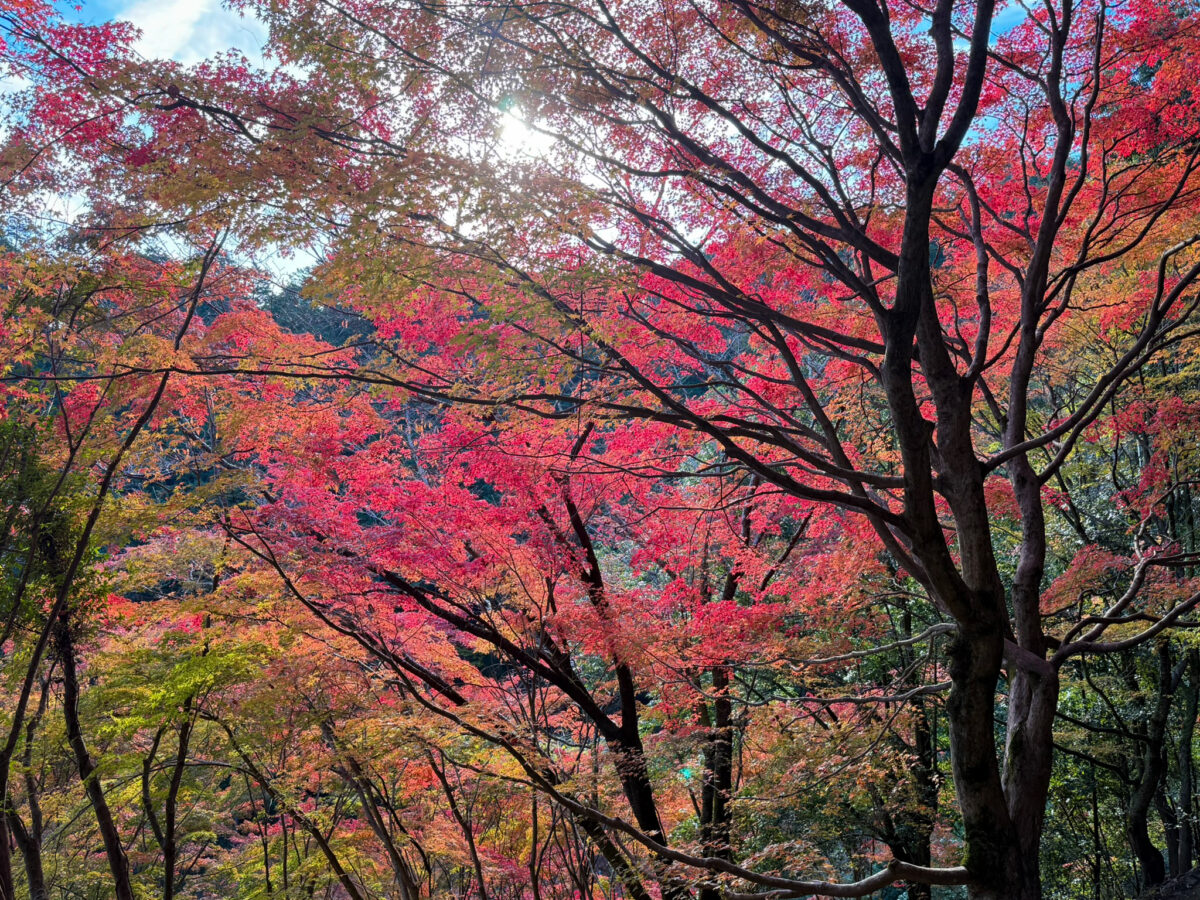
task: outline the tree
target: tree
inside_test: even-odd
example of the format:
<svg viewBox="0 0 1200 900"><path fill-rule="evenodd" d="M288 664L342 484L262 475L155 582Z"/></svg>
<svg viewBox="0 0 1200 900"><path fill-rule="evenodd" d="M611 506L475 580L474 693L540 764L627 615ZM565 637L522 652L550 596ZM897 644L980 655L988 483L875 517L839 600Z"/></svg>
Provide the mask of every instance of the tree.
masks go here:
<svg viewBox="0 0 1200 900"><path fill-rule="evenodd" d="M537 789L567 814L631 896L737 893L864 895L895 880L968 884L972 897L1040 898L1039 863L1063 673L1095 656L1131 665L1139 647L1195 620L1190 495L1168 477L1170 538L1145 540L1158 509L1099 537L1088 516L1113 517L1090 482L1100 467L1086 444L1136 414L1139 382L1166 353L1191 346L1196 290L1196 120L1188 82L1197 22L1191 6L1067 1L1001 20L990 0L963 7L769 3L305 2L262 4L279 69L259 74L234 55L196 66L95 66L78 47L39 43L40 23L23 26L29 46L54 50L31 71L75 74L80 98L103 101L120 129L83 129L76 146L107 234L134 235L160 221L203 231L220 209L245 254L278 240L319 242L327 254L311 289L356 322L321 332L350 338L344 347L282 334L264 311L247 303L211 323L204 351L121 373L219 384L237 427L235 458L263 477L260 490L224 526L243 550L410 705L501 754L479 765L437 745L430 762L483 894L487 877L473 819L462 812L448 765ZM878 729L897 755L872 773L884 785L913 758L915 803L863 802L898 861L851 885L793 878L789 861L767 873L735 843L732 753L757 706L804 711L813 729ZM694 712L703 767L693 848L681 819L691 789L654 771L668 742L647 739L676 705ZM1167 664L1128 815L1136 855L1150 861L1146 820L1165 770L1158 750L1179 680ZM344 892L362 891L315 819L249 754L241 759L261 793L317 844ZM962 867L932 867L942 733L963 836ZM383 843L383 820L347 761L344 786ZM19 138L30 147L58 121L44 96ZM545 136L546 150L530 154L502 140L506 127ZM1059 603L1074 582L1102 577L1097 602ZM772 635L745 654L730 635ZM1104 483L1121 490L1119 464Z"/></svg>
<svg viewBox="0 0 1200 900"><path fill-rule="evenodd" d="M1146 4L1069 3L1041 8L999 35L992 3L897 9L853 1L842 7L740 3L709 7L510 2L466 7L442 3L292 4L262 9L281 57L314 71L305 83L158 82L165 112L155 152L203 132L246 167L283 172L271 159L283 153L306 191L331 152L337 176L322 197L335 250L321 277L347 303L388 323L390 361L343 373L457 403L513 406L552 418L570 415L662 422L708 439L730 462L798 501L865 516L885 553L917 582L953 630L947 722L973 896L1039 897L1038 851L1051 769L1051 736L1061 667L1080 654L1112 652L1158 634L1198 602L1185 591L1140 634L1106 643L1103 632L1138 600L1146 575L1180 555L1145 555L1130 574L1130 590L1102 618L1084 618L1060 635L1047 633L1040 604L1046 575L1046 491L1087 429L1152 357L1186 332L1196 273L1188 208L1196 186L1195 121L1180 79L1192 50L1193 12ZM1063 358L1070 329L1097 318L1112 360L1087 372ZM506 155L494 140L503 116L518 117L553 142L544 158ZM999 503L1013 509L1020 528L1012 570L997 555L992 524ZM1130 278L1119 322L1105 321L1106 280ZM1004 674L1007 735L1000 755L993 736L997 681ZM852 401L870 410L878 431L861 431L842 417ZM488 374L474 379L461 358L433 355L467 345ZM551 362L535 371L498 363L523 355ZM654 842L662 833L645 817L638 830Z"/></svg>

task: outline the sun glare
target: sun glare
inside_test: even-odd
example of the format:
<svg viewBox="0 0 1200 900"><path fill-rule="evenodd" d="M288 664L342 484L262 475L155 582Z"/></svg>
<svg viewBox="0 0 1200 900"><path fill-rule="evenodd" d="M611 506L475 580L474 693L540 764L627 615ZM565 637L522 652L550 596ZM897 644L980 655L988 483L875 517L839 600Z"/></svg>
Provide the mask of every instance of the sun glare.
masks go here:
<svg viewBox="0 0 1200 900"><path fill-rule="evenodd" d="M554 143L554 137L531 126L526 121L520 108L514 105L503 111L500 129L499 149L505 157L511 159L540 157L546 155Z"/></svg>

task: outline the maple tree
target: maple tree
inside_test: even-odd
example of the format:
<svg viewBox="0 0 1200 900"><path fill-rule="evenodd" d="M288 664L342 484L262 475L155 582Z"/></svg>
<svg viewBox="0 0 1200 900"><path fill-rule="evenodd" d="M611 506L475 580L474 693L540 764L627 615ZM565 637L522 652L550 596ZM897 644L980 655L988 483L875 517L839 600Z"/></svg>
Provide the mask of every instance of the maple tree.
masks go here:
<svg viewBox="0 0 1200 900"><path fill-rule="evenodd" d="M1195 859L1196 547L1194 490L1197 120L1189 83L1200 12L1185 3L1070 1L1031 8L976 4L494 2L294 0L238 5L270 26L269 60L259 69L234 52L191 66L136 58L127 26L75 26L38 2L4 6L4 64L27 85L7 98L4 415L6 743L0 753L0 898L47 895L46 850L74 829L92 849L55 874L57 889L110 896L596 897L864 896L902 882L911 898L961 886L972 898L1113 895L1187 873ZM271 294L254 264L280 249L319 249L302 291ZM39 213L69 194L84 212L56 227ZM1090 832L1047 829L1086 800ZM60 796L91 809L87 831Z"/></svg>

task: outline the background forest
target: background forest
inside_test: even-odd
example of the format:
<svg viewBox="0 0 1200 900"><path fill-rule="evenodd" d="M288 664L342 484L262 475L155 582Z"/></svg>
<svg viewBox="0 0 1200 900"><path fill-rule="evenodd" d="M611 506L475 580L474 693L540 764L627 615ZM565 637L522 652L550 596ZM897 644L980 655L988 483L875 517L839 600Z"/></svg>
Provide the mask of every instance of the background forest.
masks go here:
<svg viewBox="0 0 1200 900"><path fill-rule="evenodd" d="M189 64L143 56L134 27L40 0L0 0L0 341L0 900L384 900L786 900L819 896L996 900L1138 897L1178 889L1200 863L1197 757L1200 652L1200 7L1191 0L486 0L236 0L270 35L260 59L232 50Z"/></svg>

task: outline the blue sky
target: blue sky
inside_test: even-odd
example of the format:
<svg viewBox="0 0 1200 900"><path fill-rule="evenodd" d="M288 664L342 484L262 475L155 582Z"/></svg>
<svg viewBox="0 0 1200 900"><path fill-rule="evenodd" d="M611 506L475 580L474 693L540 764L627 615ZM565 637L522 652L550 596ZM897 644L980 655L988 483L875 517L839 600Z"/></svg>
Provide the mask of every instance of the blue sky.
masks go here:
<svg viewBox="0 0 1200 900"><path fill-rule="evenodd" d="M265 39L265 29L253 18L245 18L223 7L220 0L75 0L83 6L79 14L85 21L94 22L116 19L131 22L143 32L137 48L147 58L172 58L184 63L192 63L218 52L233 48L241 49L251 60L259 60Z"/></svg>
<svg viewBox="0 0 1200 900"><path fill-rule="evenodd" d="M266 31L255 19L242 17L222 6L221 0L74 0L84 5L80 15L87 21L96 22L114 19L130 21L143 32L138 50L147 58L170 58L189 64L221 51L236 47L254 61L260 60ZM993 35L1003 34L1020 22L1027 13L1018 3L1001 6L993 25Z"/></svg>

